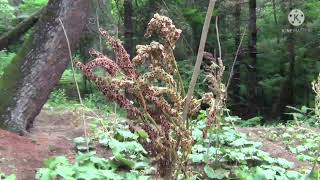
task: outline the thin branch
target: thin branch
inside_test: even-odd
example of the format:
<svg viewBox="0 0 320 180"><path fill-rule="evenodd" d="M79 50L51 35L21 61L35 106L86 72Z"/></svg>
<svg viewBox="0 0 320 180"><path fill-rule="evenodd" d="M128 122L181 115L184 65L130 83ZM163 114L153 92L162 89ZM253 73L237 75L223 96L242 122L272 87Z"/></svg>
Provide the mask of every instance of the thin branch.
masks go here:
<svg viewBox="0 0 320 180"><path fill-rule="evenodd" d="M219 17L217 15L216 18L215 24L216 32L217 40L219 52L219 57L217 57L221 59L222 57L222 53L220 39L219 34L218 21Z"/></svg>
<svg viewBox="0 0 320 180"><path fill-rule="evenodd" d="M216 1L217 0L210 0L209 6L207 12L204 24L202 31L200 43L199 47L198 52L197 58L192 77L191 81L189 85L188 93L187 94L185 103L182 116L183 119L186 123L186 127L189 128L189 122L187 117L194 90L196 83L197 80L200 73L200 67L202 63L205 45L206 42L209 29L210 23L212 17L213 11Z"/></svg>
<svg viewBox="0 0 320 180"><path fill-rule="evenodd" d="M76 77L75 72L74 66L74 62L72 57L72 53L69 40L67 34L67 33L63 24L62 20L59 17L59 21L63 30L67 43L68 48L69 52L70 62L71 60L71 65L73 73L73 78L75 82L76 88L78 95L80 103L82 107L85 107L82 100L79 88ZM85 115L83 111L82 114L82 115L84 127L84 133L86 141L86 146L88 152L89 150L89 143L87 133L87 125Z"/></svg>
<svg viewBox="0 0 320 180"><path fill-rule="evenodd" d="M74 63L72 56L72 54L69 40L67 34L67 33L63 24L63 23L59 17L59 20L62 28L67 42L69 53L69 57L71 61L71 65L73 73L73 78L75 82L76 87L78 94L79 100L81 105L83 105L83 104L79 88L76 78L75 74Z"/></svg>
<svg viewBox="0 0 320 180"><path fill-rule="evenodd" d="M243 33L238 47L237 50L235 57L233 61L233 63L231 67L230 73L227 83L226 90L226 94L230 85L231 80L233 76L235 63L236 63L238 56L242 43L243 40L246 33L246 29L247 30L246 28Z"/></svg>

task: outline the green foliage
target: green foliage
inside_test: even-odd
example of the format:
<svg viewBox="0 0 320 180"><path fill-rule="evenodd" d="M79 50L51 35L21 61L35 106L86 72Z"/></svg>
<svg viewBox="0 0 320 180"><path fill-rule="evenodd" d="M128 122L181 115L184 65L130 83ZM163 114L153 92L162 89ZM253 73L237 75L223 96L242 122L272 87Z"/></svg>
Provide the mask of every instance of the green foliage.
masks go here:
<svg viewBox="0 0 320 180"><path fill-rule="evenodd" d="M291 120L293 121L289 121L289 124L291 124L299 126L303 125L307 125L311 127L320 127L320 123L319 119L315 114L315 113L314 109L303 106L299 109L294 107L288 106L286 106L290 109L294 111L286 114L291 115L293 119Z"/></svg>
<svg viewBox="0 0 320 180"><path fill-rule="evenodd" d="M190 81L191 81L192 74L193 72L189 70L194 68L193 67L192 59L187 59L189 60L178 61L177 64L178 64L179 72L181 72L181 76L183 81L183 85L185 89L188 89ZM197 82L195 87L194 94L196 97L200 97L205 93L206 85L204 82L205 80L205 75L203 71L204 70L201 70L198 81Z"/></svg>
<svg viewBox="0 0 320 180"><path fill-rule="evenodd" d="M114 112L115 105L111 103L105 103L105 98L99 93L90 94L83 99L83 103L85 107L82 107L78 101L71 97L67 96L66 91L64 88L59 88L52 92L45 106L46 108L53 109L73 109L81 107L81 108L85 108L84 111L88 111L88 112L92 111L96 111L103 114L107 115L109 113ZM118 110L118 114L122 116L126 116L124 112L120 110ZM76 98L78 97L76 94Z"/></svg>
<svg viewBox="0 0 320 180"><path fill-rule="evenodd" d="M48 2L48 0L25 0L23 4L19 6L19 11L26 15L29 15L35 12L45 6Z"/></svg>
<svg viewBox="0 0 320 180"><path fill-rule="evenodd" d="M275 128L275 129L268 132L265 136L271 140L274 141L279 141L281 140L291 152L297 155L297 159L301 161L318 162L319 164L320 160L320 135L314 130L310 128L306 128L297 126L291 126L293 127L289 127Z"/></svg>
<svg viewBox="0 0 320 180"><path fill-rule="evenodd" d="M3 173L0 172L0 180L16 180L16 176L14 174L7 176Z"/></svg>
<svg viewBox="0 0 320 180"><path fill-rule="evenodd" d="M58 89L52 92L48 102L51 106L61 106L61 105L63 106L68 103L67 101L67 97L65 93L65 90L61 89Z"/></svg>
<svg viewBox="0 0 320 180"><path fill-rule="evenodd" d="M15 16L14 15L14 7L13 7L9 4L8 0L0 0L0 34L1 34L9 30L12 26L12 22Z"/></svg>
<svg viewBox="0 0 320 180"><path fill-rule="evenodd" d="M76 162L72 165L67 158L63 156L53 157L44 162L44 167L37 172L36 178L39 180L49 180L59 178L70 180L82 179L91 180L95 179L132 180L147 180L152 178L148 175L152 170L148 159L146 156L147 153L144 149L141 144L137 142L139 135L130 132L124 124L120 123L112 124L115 126L108 126L108 132L104 128L106 124L100 125L101 121L96 121L91 124L92 129L95 133L91 139L82 137L75 138L74 141L79 152L76 158ZM88 144L90 149L92 149L98 144L105 148L106 151L111 150L112 154L111 158L103 158L97 155L95 151L91 151L84 153L81 152L88 150L86 144ZM124 167L126 170L122 171Z"/></svg>
<svg viewBox="0 0 320 180"><path fill-rule="evenodd" d="M236 169L236 174L239 179L242 180L271 180L275 179L288 180L304 180L305 178L304 176L299 173L295 171L287 170L278 166L276 166L262 165L262 166L249 169L248 167L243 167L237 170Z"/></svg>
<svg viewBox="0 0 320 180"><path fill-rule="evenodd" d="M290 170L294 167L294 164L284 159L271 157L268 153L264 152L260 148L262 144L259 142L255 142L247 140L246 135L238 132L229 124L232 122L238 121L238 117L227 117L222 120L225 122L221 125L221 129L215 128L209 130L209 134L207 138L203 138L202 131L204 127L205 119L203 119L194 124L194 129L192 133L195 143L192 148L192 152L189 158L194 164L203 164L205 165L203 170L206 176L211 179L234 179L232 178L248 180L262 179L260 180L269 179L303 179L304 176L298 172ZM201 114L199 117L203 118Z"/></svg>
<svg viewBox="0 0 320 180"><path fill-rule="evenodd" d="M15 53L13 53L5 51L0 51L0 78L3 74L4 68L9 64L15 55Z"/></svg>

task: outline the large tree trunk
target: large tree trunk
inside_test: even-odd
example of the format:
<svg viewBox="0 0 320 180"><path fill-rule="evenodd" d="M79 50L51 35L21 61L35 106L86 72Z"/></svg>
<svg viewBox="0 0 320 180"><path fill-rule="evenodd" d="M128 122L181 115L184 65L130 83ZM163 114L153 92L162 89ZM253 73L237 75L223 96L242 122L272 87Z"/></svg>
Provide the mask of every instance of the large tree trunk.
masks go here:
<svg viewBox="0 0 320 180"><path fill-rule="evenodd" d="M8 48L8 46L14 43L19 40L21 36L25 34L28 30L34 26L38 20L41 14L42 10L42 9L32 15L27 19L18 24L15 28L1 36L0 39L0 50L5 49L3 48Z"/></svg>
<svg viewBox="0 0 320 180"><path fill-rule="evenodd" d="M133 55L133 29L132 12L132 0L124 0L124 26L125 30L124 34L125 38L125 42L124 44L125 48L130 55L131 58Z"/></svg>
<svg viewBox="0 0 320 180"><path fill-rule="evenodd" d="M89 10L89 0L50 0L38 23L36 24L34 32L30 39L26 41L21 50L6 69L0 81L0 127L19 133L23 133L32 123L35 117L36 117L47 100L50 93L58 82L69 61L69 54L67 45L61 25L59 23L59 17L63 21L69 37L71 48L74 49L78 43L83 30L87 22L87 18Z"/></svg>
<svg viewBox="0 0 320 180"><path fill-rule="evenodd" d="M249 17L250 15L249 24L249 32L250 34L249 49L251 61L250 64L251 66L249 74L250 78L249 79L249 88L248 86L249 92L249 104L250 102L249 109L249 115L251 116L256 114L257 112L257 104L258 106L257 99L257 50L257 46L256 48L257 40L257 33L256 18L257 20L256 11L256 0L249 0Z"/></svg>
<svg viewBox="0 0 320 180"><path fill-rule="evenodd" d="M237 109L240 109L237 103L240 103L241 98L240 97L240 91L241 79L241 75L240 66L242 58L242 51L240 48L238 55L236 55L237 57L234 67L234 70L231 83L232 87L233 95L232 93L233 99L236 105L234 109L237 111ZM239 0L237 0L235 6L234 12L235 24L235 37L234 35L235 43L235 50L237 53L238 46L240 45L241 35L241 1Z"/></svg>

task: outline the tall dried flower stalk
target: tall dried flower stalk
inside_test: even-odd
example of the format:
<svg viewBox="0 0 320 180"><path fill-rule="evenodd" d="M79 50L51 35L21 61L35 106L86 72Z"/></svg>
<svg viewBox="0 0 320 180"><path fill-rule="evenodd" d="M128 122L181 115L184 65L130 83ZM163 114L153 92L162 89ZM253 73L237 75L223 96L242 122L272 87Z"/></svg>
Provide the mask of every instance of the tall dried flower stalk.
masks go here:
<svg viewBox="0 0 320 180"><path fill-rule="evenodd" d="M108 99L115 102L127 111L129 116L135 121L133 129L137 126L148 133L150 141L144 143L145 148L154 159L157 164L159 175L171 179L176 179L177 175L181 173L186 174L188 164L187 159L192 147L193 142L190 130L186 128L185 122L182 117L182 113L185 101L182 82L173 53L175 45L179 38L182 31L176 28L171 19L167 17L155 14L148 25L146 36L149 37L154 34L158 34L162 38L163 42L152 42L148 45L137 45L137 54L131 61L128 54L119 40L111 36L105 30L100 30L101 35L110 43L115 53L117 61L114 61L96 50L91 50L90 53L94 60L84 64L77 62L76 65L103 93ZM201 102L207 101L209 103L213 104L212 98L215 97L215 93L207 94L200 100L193 99L190 105L188 116L191 117L198 113ZM103 68L107 73L107 77L101 77L95 74L96 68ZM148 71L144 73L139 72L137 68L143 64L147 65ZM121 73L121 78L115 77ZM213 82L216 76L211 78ZM182 155L178 155L179 150ZM127 99L129 95L131 100Z"/></svg>
<svg viewBox="0 0 320 180"><path fill-rule="evenodd" d="M315 100L315 114L319 122L320 122L320 75L319 73L317 80L312 82L312 87L315 93L316 93Z"/></svg>

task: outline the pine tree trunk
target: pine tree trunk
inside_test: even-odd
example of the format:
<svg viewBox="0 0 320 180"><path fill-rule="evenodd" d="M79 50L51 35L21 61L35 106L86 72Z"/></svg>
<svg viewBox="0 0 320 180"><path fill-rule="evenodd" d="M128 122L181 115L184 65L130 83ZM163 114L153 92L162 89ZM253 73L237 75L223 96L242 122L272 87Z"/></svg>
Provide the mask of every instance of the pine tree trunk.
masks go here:
<svg viewBox="0 0 320 180"><path fill-rule="evenodd" d="M240 93L241 75L240 66L242 58L242 52L240 49L234 66L234 70L232 78L232 88L233 92L232 96L235 103L239 103L241 98L240 97ZM235 42L235 52L237 52L238 47L240 43L241 37L241 2L242 1L238 0L235 5L234 15L235 21L235 38L234 36ZM237 110L238 109L238 105L234 108Z"/></svg>
<svg viewBox="0 0 320 180"><path fill-rule="evenodd" d="M250 63L251 67L249 73L250 78L249 79L249 107L249 115L252 116L256 114L257 112L257 105L258 107L257 98L257 48L256 46L257 42L257 33L256 18L257 20L256 13L256 0L249 0L249 17L250 15L249 24L249 31L250 35L249 50L251 62Z"/></svg>
<svg viewBox="0 0 320 180"><path fill-rule="evenodd" d="M69 53L65 37L59 22L59 17L63 21L70 41L71 48L74 49L78 43L83 30L87 22L87 18L89 10L89 1L85 0L50 0L38 23L35 26L34 33L25 43L18 54L13 60L11 64L7 67L0 81L0 127L18 133L23 133L31 126L34 119L38 114L48 98L50 93L58 82L63 72L66 68L69 62Z"/></svg>

